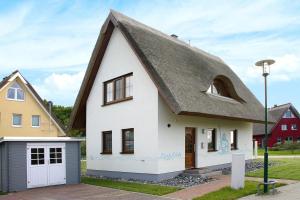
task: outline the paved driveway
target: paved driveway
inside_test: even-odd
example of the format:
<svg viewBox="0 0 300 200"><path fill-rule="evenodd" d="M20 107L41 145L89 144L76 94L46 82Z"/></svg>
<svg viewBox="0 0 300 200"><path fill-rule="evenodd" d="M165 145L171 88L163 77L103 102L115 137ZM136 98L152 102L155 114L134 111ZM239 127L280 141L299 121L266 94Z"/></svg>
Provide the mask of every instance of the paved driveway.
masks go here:
<svg viewBox="0 0 300 200"><path fill-rule="evenodd" d="M71 185L57 186L42 188L37 188L15 193L11 193L7 195L0 196L0 200L165 200L169 198L167 198L144 194L125 191L114 189L95 186L83 184L77 185Z"/></svg>

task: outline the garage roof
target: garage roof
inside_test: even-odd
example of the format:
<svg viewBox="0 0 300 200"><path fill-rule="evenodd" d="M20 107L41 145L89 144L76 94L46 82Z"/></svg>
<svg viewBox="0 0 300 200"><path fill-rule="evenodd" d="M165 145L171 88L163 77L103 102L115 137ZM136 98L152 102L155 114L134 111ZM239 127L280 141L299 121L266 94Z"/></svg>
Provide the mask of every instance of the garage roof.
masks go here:
<svg viewBox="0 0 300 200"><path fill-rule="evenodd" d="M5 142L10 142L14 141L19 142L25 142L23 141L34 142L36 141L41 142L65 142L78 141L82 141L86 140L83 138L65 137L1 137L0 139L0 143Z"/></svg>

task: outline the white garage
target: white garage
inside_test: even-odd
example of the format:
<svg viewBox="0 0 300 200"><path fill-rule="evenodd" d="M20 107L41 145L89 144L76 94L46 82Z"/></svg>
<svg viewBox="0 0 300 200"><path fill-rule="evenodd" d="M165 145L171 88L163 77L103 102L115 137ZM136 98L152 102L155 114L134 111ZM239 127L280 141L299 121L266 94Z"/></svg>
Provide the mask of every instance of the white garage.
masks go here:
<svg viewBox="0 0 300 200"><path fill-rule="evenodd" d="M80 143L81 139L64 137L50 137L41 138L33 137L29 138L11 137L0 138L0 191L7 192L19 191L31 188L42 187L54 185L69 184L75 184L80 183Z"/></svg>

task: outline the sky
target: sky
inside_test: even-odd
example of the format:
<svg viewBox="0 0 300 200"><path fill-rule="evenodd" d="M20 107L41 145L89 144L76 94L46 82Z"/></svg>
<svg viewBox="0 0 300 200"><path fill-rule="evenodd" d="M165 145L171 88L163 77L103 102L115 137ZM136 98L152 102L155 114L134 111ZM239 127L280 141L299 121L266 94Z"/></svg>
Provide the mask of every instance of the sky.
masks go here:
<svg viewBox="0 0 300 200"><path fill-rule="evenodd" d="M99 0L88 1L70 0L45 0L41 1L19 0L0 1L0 77L4 77L18 68L23 75L34 87L42 98L52 101L56 104L69 106L73 105L84 75L101 27L109 13L110 9L113 9L168 34L177 34L180 40L188 42L192 45L217 56L224 60L236 73L262 103L264 102L264 85L261 69L253 65L256 61L267 58L275 59L276 63L271 66L271 73L268 77L269 105L280 104L291 102L300 109L300 48L300 1L292 0L282 1L278 0L244 1L215 0L205 1L196 0L182 1L145 0L137 1L126 0L121 1L109 0L105 1Z"/></svg>

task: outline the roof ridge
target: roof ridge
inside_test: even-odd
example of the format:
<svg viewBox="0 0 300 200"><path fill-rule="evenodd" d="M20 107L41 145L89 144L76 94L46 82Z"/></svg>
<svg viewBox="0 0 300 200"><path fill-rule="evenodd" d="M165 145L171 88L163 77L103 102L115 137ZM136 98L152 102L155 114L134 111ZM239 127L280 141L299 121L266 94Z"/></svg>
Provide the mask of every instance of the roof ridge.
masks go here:
<svg viewBox="0 0 300 200"><path fill-rule="evenodd" d="M200 53L218 62L221 62L222 64L226 64L225 63L221 58L203 50L197 47L193 46L190 45L182 40L175 38L161 31L149 26L134 19L119 12L112 9L111 8L111 13L115 18L117 21L121 21L118 19L118 15L128 20L128 22L135 22L131 24L133 25L137 25L142 26L146 28L155 34L157 34L162 37L185 47L195 52Z"/></svg>
<svg viewBox="0 0 300 200"><path fill-rule="evenodd" d="M269 111L275 110L286 106L292 106L292 103L288 102L290 103L287 103L279 105L275 104L273 107L269 108Z"/></svg>

